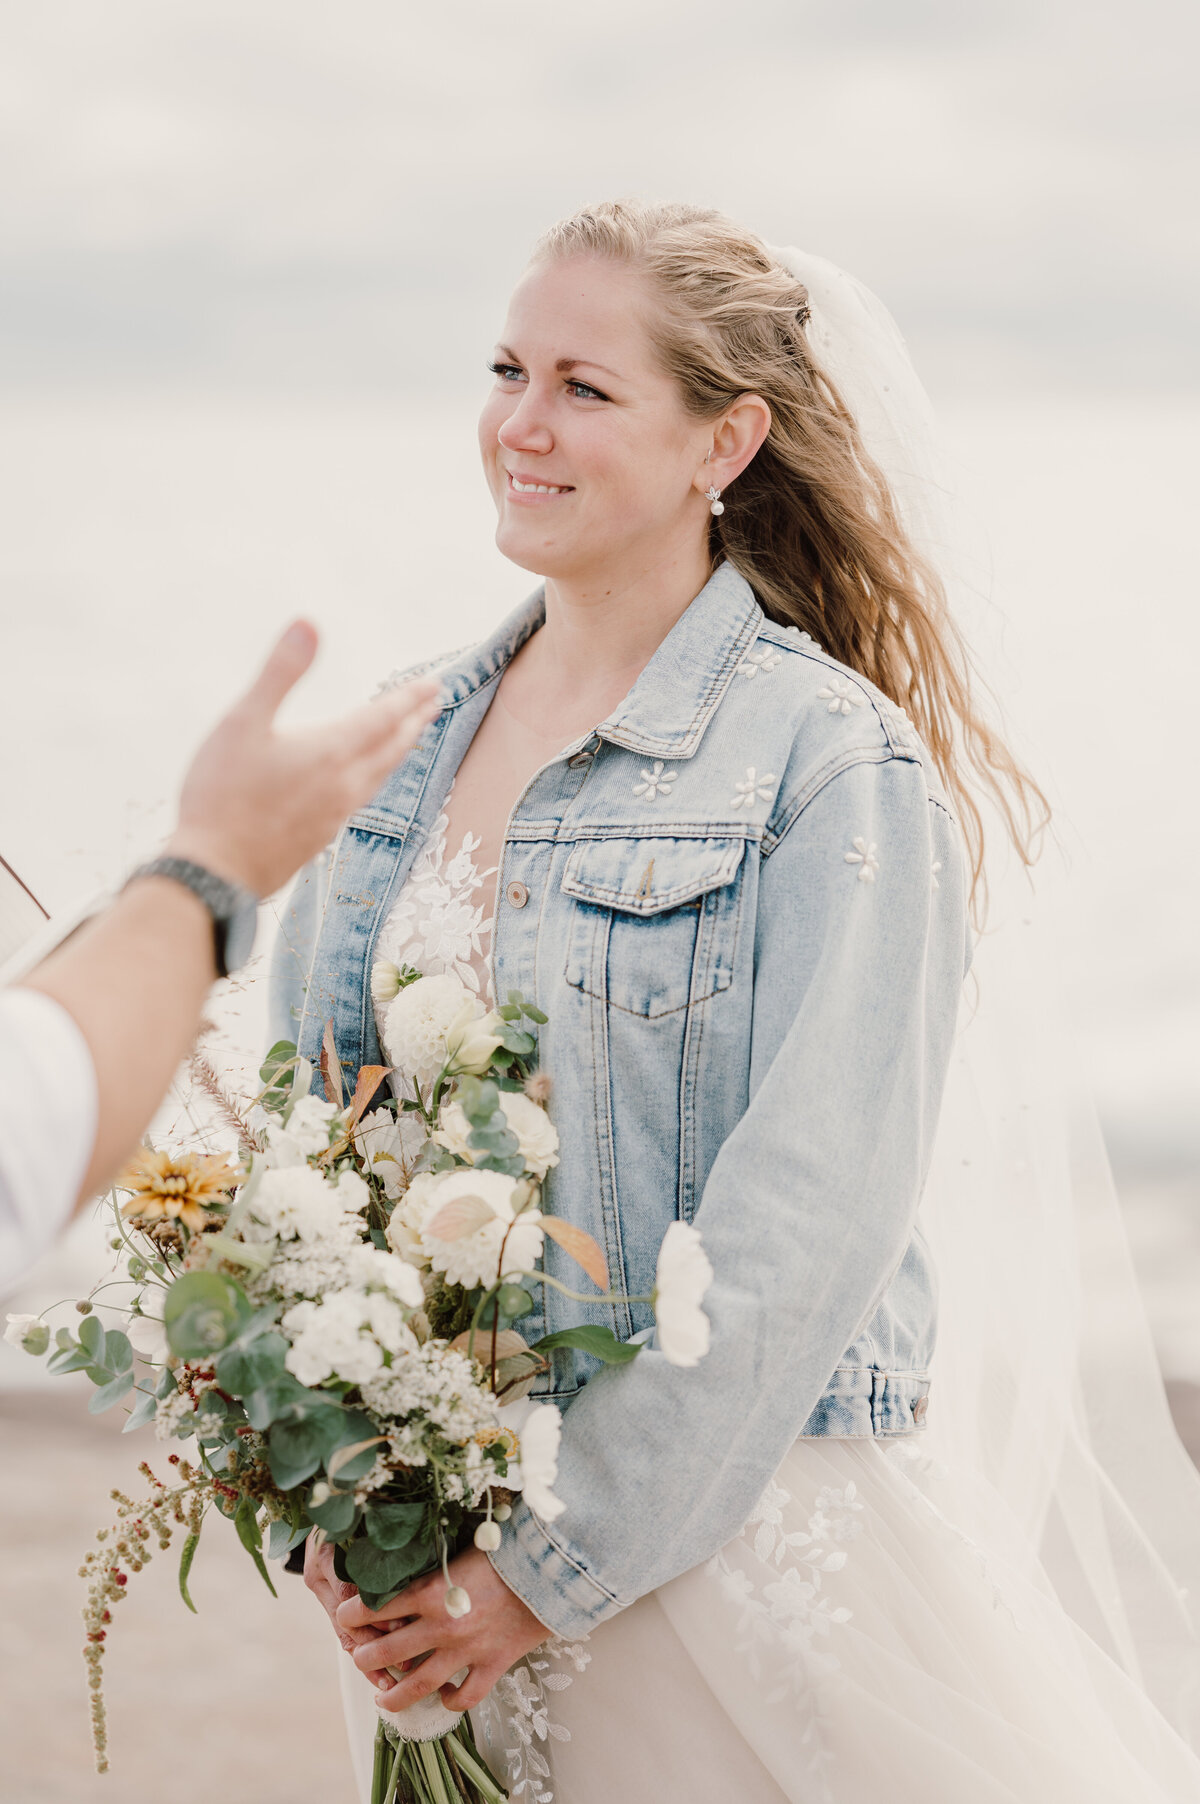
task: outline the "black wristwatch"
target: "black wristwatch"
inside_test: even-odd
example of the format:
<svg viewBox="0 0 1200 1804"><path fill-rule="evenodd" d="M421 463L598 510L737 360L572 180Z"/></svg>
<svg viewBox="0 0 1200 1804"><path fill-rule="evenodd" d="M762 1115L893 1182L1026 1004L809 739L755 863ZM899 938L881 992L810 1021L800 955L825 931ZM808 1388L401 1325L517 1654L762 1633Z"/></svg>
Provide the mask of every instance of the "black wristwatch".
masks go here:
<svg viewBox="0 0 1200 1804"><path fill-rule="evenodd" d="M213 919L215 960L218 975L225 979L247 961L253 949L257 925L258 897L248 889L223 879L200 864L174 856L162 856L140 866L131 873L127 883L139 878L161 876L177 881L193 892L207 907Z"/></svg>

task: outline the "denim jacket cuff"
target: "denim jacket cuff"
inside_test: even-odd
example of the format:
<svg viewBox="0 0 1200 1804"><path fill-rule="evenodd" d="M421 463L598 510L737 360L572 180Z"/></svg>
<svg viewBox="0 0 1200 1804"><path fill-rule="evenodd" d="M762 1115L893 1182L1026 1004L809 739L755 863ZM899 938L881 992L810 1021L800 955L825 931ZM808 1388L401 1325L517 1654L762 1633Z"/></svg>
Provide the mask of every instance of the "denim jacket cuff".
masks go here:
<svg viewBox="0 0 1200 1804"><path fill-rule="evenodd" d="M511 1519L505 1524L501 1547L488 1557L503 1581L553 1633L567 1640L578 1640L600 1623L617 1614L625 1606L585 1569L581 1557L555 1540L549 1530L521 1500L515 1500Z"/></svg>

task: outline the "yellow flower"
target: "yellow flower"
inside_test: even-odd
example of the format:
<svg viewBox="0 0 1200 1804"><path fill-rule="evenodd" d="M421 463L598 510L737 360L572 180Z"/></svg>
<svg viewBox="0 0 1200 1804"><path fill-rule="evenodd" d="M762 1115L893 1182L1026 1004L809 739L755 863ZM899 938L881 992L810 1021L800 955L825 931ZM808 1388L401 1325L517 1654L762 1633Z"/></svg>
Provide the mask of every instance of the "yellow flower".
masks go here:
<svg viewBox="0 0 1200 1804"><path fill-rule="evenodd" d="M225 1155L174 1154L142 1147L119 1176L116 1185L132 1193L122 1207L122 1215L134 1226L150 1233L176 1223L195 1233L212 1220L214 1211L228 1200L228 1196L241 1180L241 1173L229 1164Z"/></svg>

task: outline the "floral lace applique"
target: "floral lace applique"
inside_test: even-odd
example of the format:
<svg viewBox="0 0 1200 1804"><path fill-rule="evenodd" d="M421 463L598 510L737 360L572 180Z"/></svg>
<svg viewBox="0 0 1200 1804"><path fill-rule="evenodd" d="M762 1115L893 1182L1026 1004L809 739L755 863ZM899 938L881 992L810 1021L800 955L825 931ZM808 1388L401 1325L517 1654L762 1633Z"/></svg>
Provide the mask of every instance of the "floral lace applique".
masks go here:
<svg viewBox="0 0 1200 1804"><path fill-rule="evenodd" d="M475 1713L493 1746L503 1748L509 1797L527 1804L554 1804L554 1792L547 1783L552 1777L551 1766L538 1744L571 1740L569 1731L550 1717L551 1694L564 1690L573 1682L571 1673L554 1668L569 1661L577 1673L583 1673L592 1658L584 1643L571 1643L554 1636L502 1676Z"/></svg>
<svg viewBox="0 0 1200 1804"><path fill-rule="evenodd" d="M458 850L447 857L448 814L443 810L416 858L380 935L376 956L400 965L412 965L427 975L451 973L477 995L483 990L487 1002L492 1001L486 947L494 921L475 897L498 867L478 870L473 859L483 840L467 832Z"/></svg>
<svg viewBox="0 0 1200 1804"><path fill-rule="evenodd" d="M821 1733L824 1701L820 1685L841 1669L837 1654L815 1645L854 1614L823 1591L823 1575L841 1571L850 1556L841 1545L864 1532L857 1514L865 1508L853 1480L841 1488L823 1486L817 1494L805 1528L786 1529L786 1517L794 1499L773 1479L750 1515L739 1539L713 1556L704 1569L738 1611L736 1652L745 1659L754 1682L772 1686L765 1694L766 1703L788 1700L798 1717L799 1745L808 1752L807 1771L822 1789L812 1791L814 1804L833 1804L822 1770L831 1757ZM734 1562L740 1550L764 1567L777 1570L779 1576L757 1584L753 1572Z"/></svg>

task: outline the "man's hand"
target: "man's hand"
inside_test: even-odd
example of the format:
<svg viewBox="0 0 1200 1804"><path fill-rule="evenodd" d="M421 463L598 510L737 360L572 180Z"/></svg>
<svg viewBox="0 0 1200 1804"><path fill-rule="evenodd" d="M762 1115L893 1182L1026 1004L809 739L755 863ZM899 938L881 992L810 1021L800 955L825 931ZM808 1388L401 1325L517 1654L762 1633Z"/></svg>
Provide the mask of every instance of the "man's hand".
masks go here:
<svg viewBox="0 0 1200 1804"><path fill-rule="evenodd" d="M166 846L169 854L193 860L266 898L335 837L345 818L363 805L439 712L437 681L413 681L324 726L284 734L272 725L280 703L313 662L318 642L314 627L298 620L281 637L252 687L222 719L198 751L184 780L177 827Z"/></svg>
<svg viewBox="0 0 1200 1804"><path fill-rule="evenodd" d="M374 1638L357 1646L353 1654L356 1665L380 1687L377 1702L387 1710L400 1710L438 1691L447 1710L460 1711L476 1707L513 1663L547 1639L552 1633L503 1582L483 1553L471 1548L449 1564L451 1583L466 1590L472 1602L468 1615L455 1619L444 1610L445 1580L441 1571L415 1581L380 1611L370 1611L356 1593L338 1605L333 1617L339 1635L370 1630ZM430 1656L398 1682L382 1669L400 1666L423 1655ZM464 1666L470 1670L460 1686L448 1683Z"/></svg>

